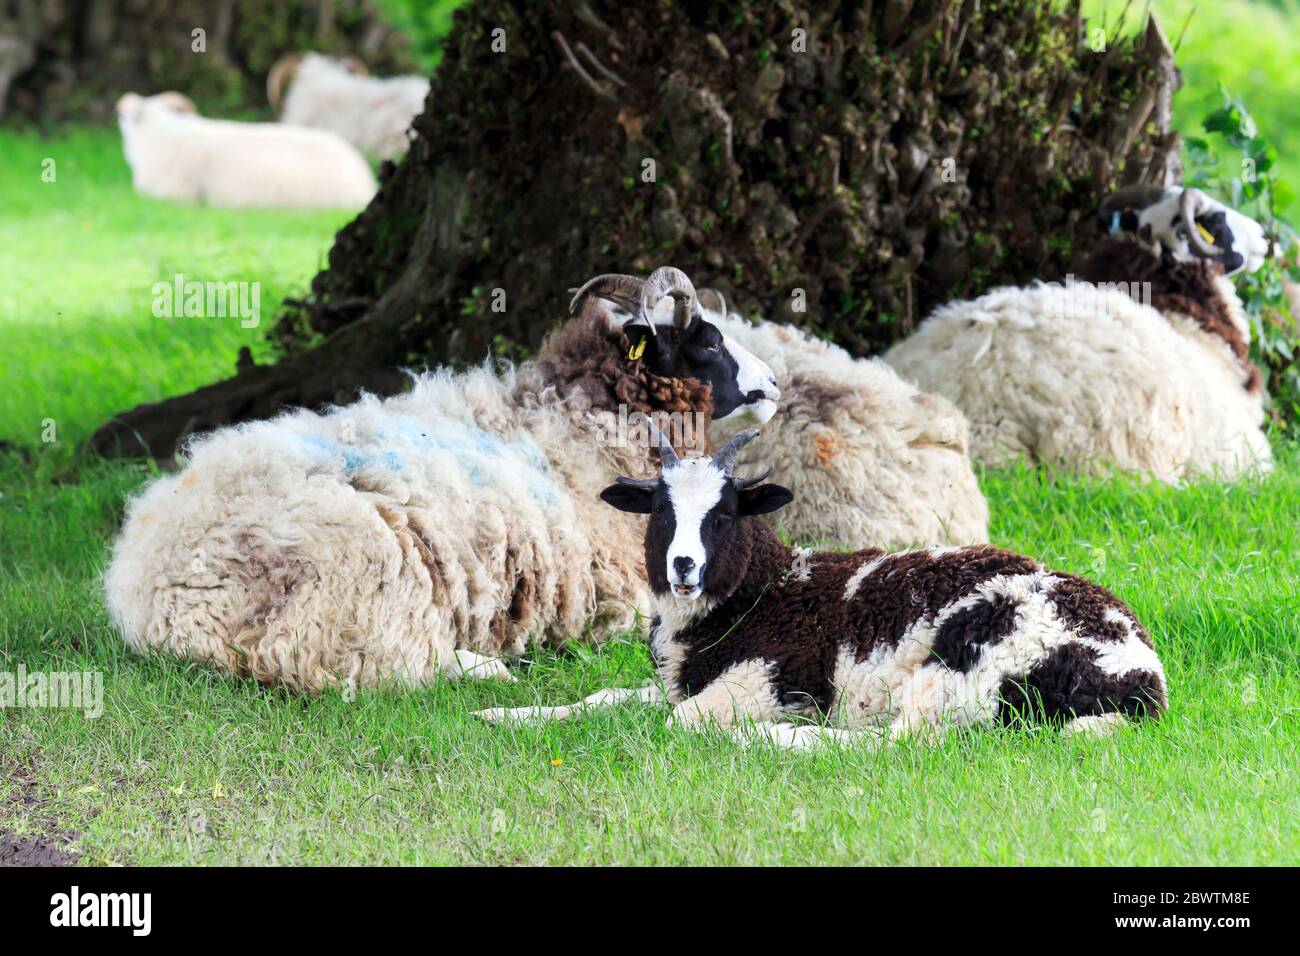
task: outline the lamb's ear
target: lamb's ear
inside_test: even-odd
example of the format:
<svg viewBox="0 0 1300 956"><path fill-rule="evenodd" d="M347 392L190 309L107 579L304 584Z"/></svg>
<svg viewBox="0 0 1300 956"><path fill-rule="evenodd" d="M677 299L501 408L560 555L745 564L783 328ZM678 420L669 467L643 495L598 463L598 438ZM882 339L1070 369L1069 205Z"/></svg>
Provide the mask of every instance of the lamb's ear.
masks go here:
<svg viewBox="0 0 1300 956"><path fill-rule="evenodd" d="M604 489L599 496L603 501L619 510L630 513L649 514L651 507L652 489L629 484L617 483Z"/></svg>
<svg viewBox="0 0 1300 956"><path fill-rule="evenodd" d="M791 502L794 496L790 490L782 486L774 484L766 484L743 490L738 493L738 510L740 515L757 515L773 512Z"/></svg>

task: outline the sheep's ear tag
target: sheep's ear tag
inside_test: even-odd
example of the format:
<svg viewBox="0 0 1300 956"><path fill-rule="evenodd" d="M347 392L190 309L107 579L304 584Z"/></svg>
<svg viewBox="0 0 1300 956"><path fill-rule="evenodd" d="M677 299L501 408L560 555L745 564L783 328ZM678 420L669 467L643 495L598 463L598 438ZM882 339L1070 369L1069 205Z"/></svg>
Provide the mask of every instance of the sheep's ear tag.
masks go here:
<svg viewBox="0 0 1300 956"><path fill-rule="evenodd" d="M1195 227L1206 242L1212 245L1217 245L1215 238L1208 230L1208 229L1199 222L1195 222Z"/></svg>
<svg viewBox="0 0 1300 956"><path fill-rule="evenodd" d="M1121 229L1121 214L1119 210L1113 210L1111 216L1108 234L1113 236L1119 233Z"/></svg>
<svg viewBox="0 0 1300 956"><path fill-rule="evenodd" d="M648 336L642 336L637 342L630 347L627 356L630 361L636 361L640 359L644 353Z"/></svg>

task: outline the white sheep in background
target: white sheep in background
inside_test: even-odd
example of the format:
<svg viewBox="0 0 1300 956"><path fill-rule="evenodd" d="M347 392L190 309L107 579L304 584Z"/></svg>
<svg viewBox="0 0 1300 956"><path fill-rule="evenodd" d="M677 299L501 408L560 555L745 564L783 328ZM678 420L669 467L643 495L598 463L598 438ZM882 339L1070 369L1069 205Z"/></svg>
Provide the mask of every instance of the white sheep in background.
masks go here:
<svg viewBox="0 0 1300 956"><path fill-rule="evenodd" d="M331 130L368 155L378 159L392 159L405 153L409 146L409 130L414 119L422 112L430 85L429 80L421 76L369 77L361 63L353 58L337 59L313 53L284 57L272 67L267 80L268 99L283 123ZM287 93L282 92L287 81Z"/></svg>
<svg viewBox="0 0 1300 956"><path fill-rule="evenodd" d="M1109 234L1081 269L1081 281L998 288L976 299L938 308L911 337L892 348L884 358L905 378L954 402L970 423L972 455L992 465L1021 457L1099 473L1118 467L1174 484L1198 472L1232 477L1271 468L1271 450L1262 429L1264 396L1258 371L1248 357L1250 331L1235 289L1224 273L1259 268L1270 248L1260 225L1190 189L1132 186L1115 194L1100 210L1099 221Z"/></svg>
<svg viewBox="0 0 1300 956"><path fill-rule="evenodd" d="M750 323L726 309L725 299L714 290L700 290L708 317L737 341L766 360L774 369L782 395L781 412L763 430L764 458L780 470L796 497L782 514L780 524L802 541L844 546L908 547L913 545L972 544L988 541L988 509L967 455L967 425L962 415L947 399L918 391L879 359L855 359L842 348L794 328L770 322ZM720 421L710 429L718 442L735 433L736 425Z"/></svg>
<svg viewBox="0 0 1300 956"><path fill-rule="evenodd" d="M275 123L246 123L199 117L193 103L180 93L166 92L146 98L128 92L116 105L127 161L131 168L135 189L142 194L168 200L234 207L285 207L362 208L370 201L377 187L368 163L351 145L332 133Z"/></svg>
<svg viewBox="0 0 1300 956"><path fill-rule="evenodd" d="M613 475L649 469L645 447L619 440L619 405L627 411L770 418L778 396L768 367L701 318L688 279L676 269L659 269L647 280L608 275L591 281L575 300L583 310L546 340L535 363L422 375L409 393L382 400L373 397L321 414L299 410L268 421L221 429L193 443L180 473L158 479L131 502L106 575L107 606L130 648L156 648L311 693L340 681L425 683L441 675L504 676L496 656L521 653L530 644L627 630L646 603L636 522L600 504L597 494ZM654 306L667 295L676 303L661 319ZM612 308L607 299L634 306L635 312ZM673 377L683 367L693 378Z"/></svg>

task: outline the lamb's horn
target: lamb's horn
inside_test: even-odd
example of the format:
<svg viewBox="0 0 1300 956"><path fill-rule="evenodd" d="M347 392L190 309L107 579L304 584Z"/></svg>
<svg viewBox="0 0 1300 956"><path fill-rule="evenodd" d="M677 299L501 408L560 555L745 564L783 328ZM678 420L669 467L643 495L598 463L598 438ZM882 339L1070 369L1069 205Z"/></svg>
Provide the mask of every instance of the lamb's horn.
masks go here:
<svg viewBox="0 0 1300 956"><path fill-rule="evenodd" d="M758 429L750 429L741 432L731 438L712 458L713 463L722 469L725 475L731 476L734 470L739 451L759 434Z"/></svg>
<svg viewBox="0 0 1300 956"><path fill-rule="evenodd" d="M693 284L683 271L672 267L659 267L646 279L641 295L641 310L647 322L654 328L653 313L657 305L665 295L670 295L675 299L674 318L674 325L679 328L684 328L689 325L695 311L697 297Z"/></svg>
<svg viewBox="0 0 1300 956"><path fill-rule="evenodd" d="M657 443L661 460L661 470L665 470L678 464L679 459L670 441L658 428L650 417L646 415L646 423L652 438Z"/></svg>
<svg viewBox="0 0 1300 956"><path fill-rule="evenodd" d="M755 476L734 478L734 485L737 490L743 490L747 488L758 484L766 480L772 473L773 469L769 467L761 473Z"/></svg>
<svg viewBox="0 0 1300 956"><path fill-rule="evenodd" d="M644 281L638 277L624 274L603 274L592 278L575 291L569 307L571 313L575 313L584 298L588 295L592 295L613 301L635 315L640 307Z"/></svg>
<svg viewBox="0 0 1300 956"><path fill-rule="evenodd" d="M283 94L285 83L297 68L302 59L302 54L289 54L276 61L270 69L267 79L267 92L268 100L274 113L280 114L283 101Z"/></svg>
<svg viewBox="0 0 1300 956"><path fill-rule="evenodd" d="M1182 193L1179 205L1185 228L1191 245L1201 256L1210 257L1220 254L1220 250L1205 240L1197 226L1196 219L1197 213L1207 205L1204 194L1194 188L1185 188Z"/></svg>

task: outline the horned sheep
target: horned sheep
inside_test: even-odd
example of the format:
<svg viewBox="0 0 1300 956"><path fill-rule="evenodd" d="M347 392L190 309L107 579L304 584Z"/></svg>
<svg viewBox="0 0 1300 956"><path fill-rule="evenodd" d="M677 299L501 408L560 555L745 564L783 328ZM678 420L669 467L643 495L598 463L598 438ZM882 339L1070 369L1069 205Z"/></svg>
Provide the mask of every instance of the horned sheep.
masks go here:
<svg viewBox="0 0 1300 956"><path fill-rule="evenodd" d="M536 362L421 375L408 393L382 400L372 396L322 414L300 410L269 420L219 430L191 444L183 470L155 482L131 502L106 575L107 604L129 647L157 648L297 689L315 691L340 681L422 683L444 674L506 675L496 657L521 653L531 643L628 629L645 601L634 522L601 506L596 495L612 475L647 468L646 449L625 436L616 411L681 417L747 415L764 422L777 408L771 369L694 312L690 281L676 269L659 269L647 280L605 275L589 282L577 299L582 311L547 339ZM608 297L637 301L635 314L612 309ZM663 297L675 297L672 311L654 310Z"/></svg>
<svg viewBox="0 0 1300 956"><path fill-rule="evenodd" d="M747 741L764 738L785 746L806 746L830 740L880 742L908 733L935 734L953 726L1027 722L1060 724L1068 732L1107 733L1130 718L1158 716L1168 704L1163 667L1148 636L1129 609L1108 591L1075 575L1051 571L1030 558L986 546L889 552L873 549L853 553L811 552L785 546L760 516L789 504L793 493L781 486L733 474L737 451L758 432L747 430L713 456L678 459L672 447L661 441L663 468L658 478L621 477L600 496L617 510L649 516L644 535L645 562L652 594L651 646L660 683L640 690L604 690L570 707L489 708L478 715L497 722L565 718L599 706L667 699L670 727L720 726ZM793 724L797 716L826 718L829 724Z"/></svg>
<svg viewBox="0 0 1300 956"><path fill-rule="evenodd" d="M1088 471L1133 470L1172 484L1202 472L1234 477L1271 468L1271 449L1263 431L1264 395L1259 373L1249 358L1250 329L1229 274L1258 268L1270 250L1260 225L1193 189L1134 187L1116 192L1101 208L1098 219L1108 235L1083 265L1078 281L998 288L974 300L944 305L884 357L903 377L954 402L970 422L972 456L994 465L1022 457Z"/></svg>
<svg viewBox="0 0 1300 956"><path fill-rule="evenodd" d="M366 154L380 160L394 159L408 151L411 123L422 111L430 86L429 79L419 76L371 77L362 63L354 58L338 59L311 52L283 58L273 65L267 80L268 99L283 123L329 130L345 139Z"/></svg>
<svg viewBox="0 0 1300 956"><path fill-rule="evenodd" d="M117 110L126 158L138 193L168 200L233 207L358 208L365 206L376 192L376 182L367 161L348 143L330 132L274 123L249 123L211 119L199 116L193 103L181 93L167 92L146 98L129 92L118 101Z"/></svg>

